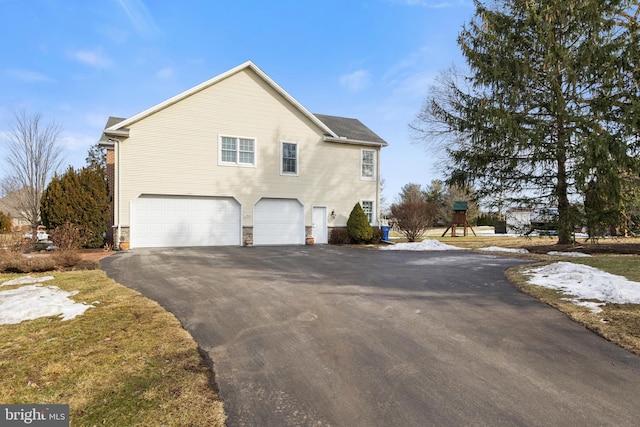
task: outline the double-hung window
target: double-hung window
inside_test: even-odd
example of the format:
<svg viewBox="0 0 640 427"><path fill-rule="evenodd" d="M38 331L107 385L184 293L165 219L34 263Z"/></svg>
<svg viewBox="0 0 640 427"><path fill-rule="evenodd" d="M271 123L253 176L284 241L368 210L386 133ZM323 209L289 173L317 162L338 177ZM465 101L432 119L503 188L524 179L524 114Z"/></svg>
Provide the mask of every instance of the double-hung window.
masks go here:
<svg viewBox="0 0 640 427"><path fill-rule="evenodd" d="M375 180L375 171L376 167L375 162L375 157L376 152L373 150L369 150L363 149L361 152L361 179L370 180Z"/></svg>
<svg viewBox="0 0 640 427"><path fill-rule="evenodd" d="M221 136L219 140L219 163L225 165L255 166L255 139L251 138L246 138L225 136Z"/></svg>
<svg viewBox="0 0 640 427"><path fill-rule="evenodd" d="M374 224L374 202L372 201L363 201L365 200L361 201L361 206L364 212L367 217L370 224Z"/></svg>
<svg viewBox="0 0 640 427"><path fill-rule="evenodd" d="M298 143L282 142L281 149L281 174L286 175L298 175Z"/></svg>

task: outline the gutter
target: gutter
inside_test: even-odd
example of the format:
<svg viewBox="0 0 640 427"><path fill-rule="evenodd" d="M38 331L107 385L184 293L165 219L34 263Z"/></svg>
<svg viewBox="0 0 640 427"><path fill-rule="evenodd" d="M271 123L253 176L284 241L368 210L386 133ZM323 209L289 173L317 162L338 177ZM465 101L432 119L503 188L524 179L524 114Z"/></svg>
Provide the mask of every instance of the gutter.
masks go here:
<svg viewBox="0 0 640 427"><path fill-rule="evenodd" d="M359 145L379 147L385 147L389 144L385 142L378 142L368 141L349 139L345 137L338 137L338 138L326 135L322 138L325 142L338 143L346 144Z"/></svg>

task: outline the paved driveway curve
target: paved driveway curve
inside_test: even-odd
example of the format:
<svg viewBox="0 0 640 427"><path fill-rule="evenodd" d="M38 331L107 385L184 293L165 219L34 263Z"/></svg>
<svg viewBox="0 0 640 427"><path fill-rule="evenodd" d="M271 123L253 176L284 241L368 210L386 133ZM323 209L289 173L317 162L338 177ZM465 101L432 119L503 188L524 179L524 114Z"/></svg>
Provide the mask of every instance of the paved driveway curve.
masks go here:
<svg viewBox="0 0 640 427"><path fill-rule="evenodd" d="M136 250L116 254L101 261L107 275L153 299L174 313L214 362L214 370L230 426L402 426L520 425L535 426L638 425L640 414L640 359L600 338L550 308L515 290L503 277L504 270L521 262L513 259L469 253L373 251L327 246L305 247L199 248Z"/></svg>

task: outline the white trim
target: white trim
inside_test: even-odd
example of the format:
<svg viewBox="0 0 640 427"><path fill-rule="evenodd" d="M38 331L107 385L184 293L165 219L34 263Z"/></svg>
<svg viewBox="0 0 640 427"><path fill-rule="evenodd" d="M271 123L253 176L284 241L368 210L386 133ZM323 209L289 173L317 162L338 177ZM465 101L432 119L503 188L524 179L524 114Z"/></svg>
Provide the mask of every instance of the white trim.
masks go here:
<svg viewBox="0 0 640 427"><path fill-rule="evenodd" d="M385 147L389 144L385 142L378 142L366 141L360 140L348 139L344 137L340 137L326 136L326 135L322 138L325 142L345 144L354 145L361 145L375 147Z"/></svg>
<svg viewBox="0 0 640 427"><path fill-rule="evenodd" d="M287 141L280 141L280 175L285 176L299 176L299 164L300 164L299 160L300 156L299 147L299 143L295 142ZM296 171L295 173L291 172L287 172L283 171L284 162L284 144L288 144L295 145L296 149L296 163L295 167Z"/></svg>
<svg viewBox="0 0 640 427"><path fill-rule="evenodd" d="M375 181L377 176L376 173L377 169L376 164L377 166L377 155L376 150L366 149L361 149L360 158L360 179L367 181ZM364 163L363 158L365 152L372 152L373 154L372 176L363 176L363 169Z"/></svg>
<svg viewBox="0 0 640 427"><path fill-rule="evenodd" d="M112 126L104 131L115 131L120 130L182 100L246 69L250 69L295 107L305 116L325 133L333 137L338 138L336 134L315 116L311 113L251 61L248 61L240 65L189 89L177 95L135 115Z"/></svg>
<svg viewBox="0 0 640 427"><path fill-rule="evenodd" d="M217 153L218 159L217 164L220 166L243 167L255 168L257 165L257 139L254 137L241 136L225 134L218 134L218 140ZM236 162L228 162L222 160L222 138L232 138L237 140L236 153ZM254 145L254 150L253 152L254 156L253 163L240 163L240 139L252 140Z"/></svg>

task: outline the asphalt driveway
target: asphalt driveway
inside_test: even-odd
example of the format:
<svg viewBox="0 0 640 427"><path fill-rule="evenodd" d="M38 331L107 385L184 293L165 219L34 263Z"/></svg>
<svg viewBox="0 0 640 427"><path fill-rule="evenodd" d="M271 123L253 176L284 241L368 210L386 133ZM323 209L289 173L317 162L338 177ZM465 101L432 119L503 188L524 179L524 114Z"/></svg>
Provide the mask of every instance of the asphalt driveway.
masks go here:
<svg viewBox="0 0 640 427"><path fill-rule="evenodd" d="M523 261L496 256L456 252L415 252L375 251L328 246L196 248L137 250L115 254L101 261L107 275L155 300L175 314L212 359L218 387L228 415L228 426L406 426L517 425L538 426L637 425L640 421L640 359L602 339L548 307L519 292L506 281L502 272Z"/></svg>

